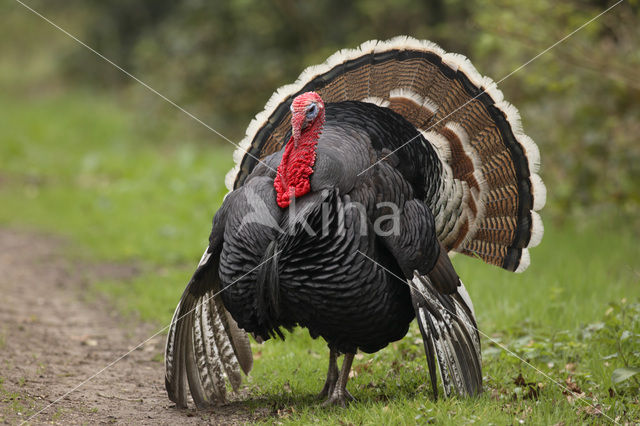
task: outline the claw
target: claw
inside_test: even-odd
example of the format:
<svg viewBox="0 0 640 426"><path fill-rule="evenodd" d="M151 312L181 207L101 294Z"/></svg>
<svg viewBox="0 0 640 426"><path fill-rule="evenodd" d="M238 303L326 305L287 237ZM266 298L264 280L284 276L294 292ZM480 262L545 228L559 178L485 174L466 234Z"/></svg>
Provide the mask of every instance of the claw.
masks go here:
<svg viewBox="0 0 640 426"><path fill-rule="evenodd" d="M335 383L330 383L327 381L324 386L323 388L317 396L317 399L321 400L325 400L326 399L331 395L332 395L335 387Z"/></svg>

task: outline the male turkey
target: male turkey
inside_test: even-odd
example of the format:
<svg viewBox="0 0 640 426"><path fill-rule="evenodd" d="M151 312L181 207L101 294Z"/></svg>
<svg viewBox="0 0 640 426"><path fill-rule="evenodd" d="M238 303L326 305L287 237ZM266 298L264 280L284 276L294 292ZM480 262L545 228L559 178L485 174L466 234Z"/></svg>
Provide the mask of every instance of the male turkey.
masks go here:
<svg viewBox="0 0 640 426"><path fill-rule="evenodd" d="M436 364L447 394L476 395L482 388L480 342L471 301L446 254L453 250L518 273L529 266L528 248L539 244L544 230L537 212L545 204L545 188L538 174L539 152L533 141L522 132L517 110L507 102L491 80L481 76L464 56L446 53L431 43L402 36L385 42L367 41L357 49L337 52L321 65L306 69L294 84L280 88L251 123L235 157L237 165L227 176L228 194L214 218L208 246L175 311L166 346L166 387L169 397L181 407L187 406L188 392L199 409L224 400L227 379L235 390L241 382L240 370L248 373L253 363L247 332L263 340L281 334L280 328L307 327L312 337L322 336L330 348L329 372L321 395L330 403L344 405L351 397L345 389L353 357L358 350L371 353L404 336L415 317L422 333L433 392L437 396ZM339 354L346 355L340 372L336 360Z"/></svg>

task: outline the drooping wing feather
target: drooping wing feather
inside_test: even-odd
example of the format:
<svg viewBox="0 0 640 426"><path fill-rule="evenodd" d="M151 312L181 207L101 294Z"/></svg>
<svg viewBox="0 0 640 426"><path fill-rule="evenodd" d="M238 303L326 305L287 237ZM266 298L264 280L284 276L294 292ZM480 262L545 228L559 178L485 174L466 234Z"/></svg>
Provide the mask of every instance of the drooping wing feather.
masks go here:
<svg viewBox="0 0 640 426"><path fill-rule="evenodd" d="M443 167L439 188L428 191L439 195L426 201L435 215L437 236L448 251L453 250L479 258L509 270L522 271L529 265L528 248L539 244L543 233L542 221L536 212L544 206L547 192L537 172L540 158L537 146L522 130L517 110L507 102L492 80L481 76L467 59L460 55L443 52L436 44L407 37L399 37L386 41L369 41L353 50L343 50L334 54L323 64L307 68L293 84L280 88L248 127L246 136L234 156L237 165L227 176L228 189L240 187L257 162L254 157L263 158L280 149L286 141L285 136L291 127L289 106L293 97L310 90L316 90L327 103L351 100L370 102L394 110L414 125L437 151Z"/></svg>
<svg viewBox="0 0 640 426"><path fill-rule="evenodd" d="M224 208L215 217L210 245L204 254L175 311L168 334L165 352L165 384L169 398L180 407L186 407L189 390L197 408L204 408L225 400L227 380L236 391L241 383L241 369L246 375L251 369L253 360L248 337L237 325L225 308L219 294L221 287L218 275L219 256L222 244Z"/></svg>
<svg viewBox="0 0 640 426"><path fill-rule="evenodd" d="M412 280L407 282L411 287L412 300L418 323L422 334L433 391L437 398L438 392L435 367L437 363L446 396L450 395L454 389L461 396L467 395L472 396L482 392L482 379L480 341L472 308L465 299L466 291L461 283L458 291L449 295L440 293L434 286L429 276L415 274Z"/></svg>
<svg viewBox="0 0 640 426"><path fill-rule="evenodd" d="M422 335L434 395L437 397L436 360L439 368L446 395L450 395L454 387L460 395L475 395L481 392L482 384L480 341L470 300L442 244L436 239L434 221L430 211L423 203L414 199L405 203L404 208L398 219L397 233L383 237L379 236L393 256L399 267L403 272L410 288L413 307Z"/></svg>

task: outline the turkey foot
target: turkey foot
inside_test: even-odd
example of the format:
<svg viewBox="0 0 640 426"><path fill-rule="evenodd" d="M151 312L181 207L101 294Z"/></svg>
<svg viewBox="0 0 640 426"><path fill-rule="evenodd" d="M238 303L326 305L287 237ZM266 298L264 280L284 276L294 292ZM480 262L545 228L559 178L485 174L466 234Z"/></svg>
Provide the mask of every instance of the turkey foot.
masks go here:
<svg viewBox="0 0 640 426"><path fill-rule="evenodd" d="M323 388L318 395L318 399L323 399L327 398L332 394L336 384L338 377L339 372L337 364L337 352L331 349L329 356L329 366L325 383Z"/></svg>
<svg viewBox="0 0 640 426"><path fill-rule="evenodd" d="M326 407L331 406L337 406L346 407L350 402L356 400L346 389L340 390L342 391L336 389L326 401L322 405Z"/></svg>
<svg viewBox="0 0 640 426"><path fill-rule="evenodd" d="M345 354L345 355L341 370L337 378L337 380L329 397L322 405L325 406L338 405L344 407L350 402L355 399L346 389L350 371L354 356L353 352Z"/></svg>

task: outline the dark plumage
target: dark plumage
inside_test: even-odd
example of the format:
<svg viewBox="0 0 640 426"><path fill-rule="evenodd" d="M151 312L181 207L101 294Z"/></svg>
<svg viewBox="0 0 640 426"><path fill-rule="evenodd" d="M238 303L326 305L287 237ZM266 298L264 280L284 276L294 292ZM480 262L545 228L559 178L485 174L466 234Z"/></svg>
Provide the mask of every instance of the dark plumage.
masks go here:
<svg viewBox="0 0 640 426"><path fill-rule="evenodd" d="M408 286L383 269L388 269L396 275L412 278L414 268L426 273L431 269L439 253L432 215L423 201L416 199L408 177L417 180L411 173L415 168L406 167L407 178L401 171L385 162L358 177L358 173L382 158L382 140L394 141L397 145L419 134L411 124L390 110L359 102L346 102L326 105L327 119L318 142L315 170L311 178L311 193L296 200L295 209L282 209L274 203L273 171L259 166L248 178L246 183L227 198L220 209L225 212L225 240L220 259L220 276L225 290L222 294L223 301L242 329L267 339L277 326L291 327L300 325L308 328L313 337L322 336L332 348L342 353L352 353L359 349L371 353L404 336L414 316ZM401 209L400 224L401 234L378 237L372 227L382 212L376 205L382 202L393 203ZM255 208L266 207L264 213L275 219L284 232L258 223L250 226L242 222ZM431 158L433 176L438 176L437 158L431 147L430 153L423 148L416 151L416 159ZM264 306L262 295L277 301L278 310ZM278 288L268 294L259 289L265 280ZM273 254L274 243L280 252L276 258L249 272ZM311 235L300 222L290 218L294 212L310 226ZM266 164L278 164L280 152L265 159ZM357 203L364 207L365 218L354 208L345 207ZM252 196L260 197L261 204L245 202ZM411 164L412 158L398 152L401 160ZM323 203L327 219L322 229ZM376 260L382 267L371 262L363 254Z"/></svg>
<svg viewBox="0 0 640 426"><path fill-rule="evenodd" d="M409 39L395 39L376 49L348 52L302 75L297 85L280 90L247 131L248 153L239 158L233 186L214 218L209 245L176 310L167 343L167 388L170 398L185 407L187 383L198 408L223 399L225 376L237 388L239 367L247 373L252 364L245 331L263 340L282 335L281 328L306 327L312 336L326 339L331 352L327 381L321 394L330 403L344 404L352 398L346 390L349 369L356 351L375 352L405 335L412 320L417 318L423 337L433 389L437 396L436 364L439 368L447 396L455 388L460 394L473 395L481 391L480 343L471 302L446 253L454 249L512 270L527 268L528 248L540 240L542 229L536 210L543 205L544 185L535 173L538 161L534 143L521 133L514 108L504 102L495 87L480 95L477 72L463 58L446 56L434 45ZM337 370L336 357L345 354L342 370Z"/></svg>

